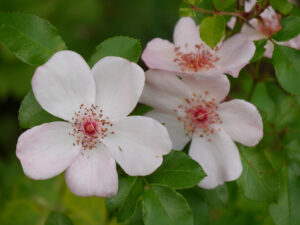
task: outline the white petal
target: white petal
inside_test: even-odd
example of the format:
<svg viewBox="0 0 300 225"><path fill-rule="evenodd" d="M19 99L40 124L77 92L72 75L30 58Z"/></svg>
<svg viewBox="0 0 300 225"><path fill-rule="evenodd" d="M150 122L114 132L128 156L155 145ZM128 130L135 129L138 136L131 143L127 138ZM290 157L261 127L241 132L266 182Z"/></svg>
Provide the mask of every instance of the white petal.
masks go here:
<svg viewBox="0 0 300 225"><path fill-rule="evenodd" d="M256 3L256 0L248 0L250 1L245 1L245 11L248 12L249 12Z"/></svg>
<svg viewBox="0 0 300 225"><path fill-rule="evenodd" d="M242 171L242 166L238 150L235 144L227 133L222 130L216 132L208 137L212 140L208 142L207 138L202 138L196 135L193 137L189 153L189 155L201 165L207 175L199 184L199 186L207 189L211 189L216 187L222 184L226 181L232 181L238 178Z"/></svg>
<svg viewBox="0 0 300 225"><path fill-rule="evenodd" d="M132 116L113 122L112 130L116 133L109 135L103 139L103 142L108 148L111 151L114 158L124 170L128 174L131 176L144 176L152 173L162 164L162 156L168 153L171 149L172 145L167 131L165 127L151 118L139 116Z"/></svg>
<svg viewBox="0 0 300 225"><path fill-rule="evenodd" d="M71 124L64 122L53 122L51 123L47 123L30 129L23 133L19 138L17 144L17 150L16 152L17 156L21 162L24 172L27 176L33 179L47 179L55 176L59 174L69 167L70 165L76 158L80 152L81 146L73 146L74 138L68 134L73 130Z"/></svg>
<svg viewBox="0 0 300 225"><path fill-rule="evenodd" d="M60 51L52 56L47 63L37 68L32 80L32 88L35 96L40 105L48 112L58 117L69 120L74 116L74 112L78 110L81 104L89 105L94 104L96 91L95 86L94 78L89 67L81 56L74 52L70 51Z"/></svg>
<svg viewBox="0 0 300 225"><path fill-rule="evenodd" d="M250 26L246 24L245 23L242 27L241 32L242 33L248 36L246 37L251 41L263 39L268 37L262 34L262 33Z"/></svg>
<svg viewBox="0 0 300 225"><path fill-rule="evenodd" d="M167 129L169 133L173 146L172 148L176 150L182 150L191 138L191 137L185 135L184 124L183 122L179 121L175 115L172 115L161 112L156 110L153 110L149 112L144 115L152 118L158 121L164 125Z"/></svg>
<svg viewBox="0 0 300 225"><path fill-rule="evenodd" d="M233 29L236 23L236 17L231 17L229 21L226 23L227 27L230 27L228 28Z"/></svg>
<svg viewBox="0 0 300 225"><path fill-rule="evenodd" d="M247 36L241 33L236 35L235 35L225 41L222 45L218 53L218 57L221 59L217 62L217 65L225 70L224 72L226 72L230 74L230 70L236 68L240 67L248 63L249 63L255 52L256 47L255 46L253 42L248 40Z"/></svg>
<svg viewBox="0 0 300 225"><path fill-rule="evenodd" d="M181 51L185 52L194 51L196 45L203 43L201 39L200 40L199 26L197 26L192 18L188 17L182 17L177 23L175 27L173 37L175 46L177 47L181 47Z"/></svg>
<svg viewBox="0 0 300 225"><path fill-rule="evenodd" d="M267 44L265 46L266 52L265 50L264 56L268 58L272 58L273 53L274 49L274 45L271 41L267 41Z"/></svg>
<svg viewBox="0 0 300 225"><path fill-rule="evenodd" d="M111 157L110 153L106 147L102 144L98 144L97 147L91 150L82 150L79 156L72 164L67 170L65 176L67 184L72 193L76 195L86 197L90 196L107 197L112 197L117 193L118 189L118 177L115 160Z"/></svg>
<svg viewBox="0 0 300 225"><path fill-rule="evenodd" d="M190 90L194 93L199 94L206 97L206 98L210 100L213 98L215 99L217 103L221 101L228 95L230 87L230 83L228 78L224 75L217 75L213 76L203 76L191 77L193 76L188 77L186 76L182 78L183 83L188 86Z"/></svg>
<svg viewBox="0 0 300 225"><path fill-rule="evenodd" d="M174 109L179 105L185 104L184 98L191 97L191 92L177 75L173 73L167 71L157 70L148 70L146 73L146 84L141 97L140 102L146 104L162 111L170 113L174 113Z"/></svg>
<svg viewBox="0 0 300 225"><path fill-rule="evenodd" d="M181 71L181 69L178 64L173 59L177 58L175 50L175 46L171 43L169 41L157 38L156 38L148 42L148 43L145 49L142 54L141 58L150 69L160 69L170 71Z"/></svg>
<svg viewBox="0 0 300 225"><path fill-rule="evenodd" d="M250 103L243 100L230 100L232 101L225 102L219 105L219 109L218 112L220 117L223 122L221 126L231 137L233 140L243 144L247 146L253 146L257 144L261 140L263 136L263 126L262 119L258 111L254 105Z"/></svg>
<svg viewBox="0 0 300 225"><path fill-rule="evenodd" d="M102 59L94 65L92 71L95 77L96 85L96 103L110 119L124 118L132 111L138 102L139 97L140 98L144 85L145 79L145 75L143 70L138 65L127 60L119 57L114 57L106 57Z"/></svg>

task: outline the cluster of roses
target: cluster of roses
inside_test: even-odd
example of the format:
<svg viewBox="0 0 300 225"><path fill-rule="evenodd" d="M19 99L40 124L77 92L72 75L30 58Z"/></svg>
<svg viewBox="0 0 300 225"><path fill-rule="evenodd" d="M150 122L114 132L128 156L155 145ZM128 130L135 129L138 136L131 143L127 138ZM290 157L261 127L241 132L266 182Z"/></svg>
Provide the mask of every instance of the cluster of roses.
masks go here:
<svg viewBox="0 0 300 225"><path fill-rule="evenodd" d="M158 38L149 42L142 55L142 59L150 69L146 73L136 64L118 57L106 57L98 61L91 70L82 57L71 51L59 51L45 64L37 69L32 80L32 87L35 97L44 110L64 120L40 125L30 129L20 136L17 145L17 156L20 160L25 174L34 179L46 179L57 175L65 170L66 183L74 194L82 196L97 196L110 197L118 192L118 176L115 162L130 176L144 176L152 173L161 165L164 155L169 153L171 149L180 150L191 140L189 155L201 165L207 175L198 185L204 188L213 188L225 182L237 179L241 175L242 167L238 149L233 141L235 141L247 146L255 146L263 137L263 125L261 116L255 106L243 100L235 100L223 101L229 92L230 83L225 73L237 77L241 69L248 64L255 51L255 45L249 37L242 33L233 36L211 49L200 39L199 28L191 18L186 17L179 20L174 30L174 44ZM128 116L139 101L154 108L144 116Z"/></svg>

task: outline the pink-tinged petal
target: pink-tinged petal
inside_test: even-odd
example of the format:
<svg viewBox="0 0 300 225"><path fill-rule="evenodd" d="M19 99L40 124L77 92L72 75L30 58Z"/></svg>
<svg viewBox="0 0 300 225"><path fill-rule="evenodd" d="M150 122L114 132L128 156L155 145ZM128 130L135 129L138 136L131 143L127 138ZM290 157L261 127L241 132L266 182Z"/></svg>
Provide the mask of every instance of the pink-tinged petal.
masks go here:
<svg viewBox="0 0 300 225"><path fill-rule="evenodd" d="M145 79L145 75L143 70L138 65L127 60L119 57L105 57L95 64L92 71L95 77L96 85L96 103L103 111L107 115L112 119L124 118L132 111L138 102L142 92L144 85Z"/></svg>
<svg viewBox="0 0 300 225"><path fill-rule="evenodd" d="M229 21L228 21L226 25L228 26L226 27L230 27L228 28L233 29L236 23L236 17L231 17Z"/></svg>
<svg viewBox="0 0 300 225"><path fill-rule="evenodd" d="M67 170L65 174L66 182L71 192L76 195L86 197L90 196L107 197L111 197L115 195L118 191L118 177L115 160L113 159L105 145L99 143L96 148L89 150L82 150L79 156L72 164Z"/></svg>
<svg viewBox="0 0 300 225"><path fill-rule="evenodd" d="M178 150L182 150L186 144L190 141L191 137L187 136L186 136L184 128L184 123L178 120L176 116L161 112L156 110L153 110L145 114L145 116L150 117L158 121L167 128L171 140L173 145L172 149Z"/></svg>
<svg viewBox="0 0 300 225"><path fill-rule="evenodd" d="M215 99L217 103L221 101L228 95L230 87L230 83L228 78L224 75L213 75L209 76L200 76L194 77L190 76L190 77L186 76L182 78L183 83L188 86L191 91L196 94L201 95L209 100L213 98Z"/></svg>
<svg viewBox="0 0 300 225"><path fill-rule="evenodd" d="M256 47L255 46L253 42L248 40L247 36L241 33L236 35L235 35L225 41L221 47L218 53L218 57L221 59L217 62L218 67L224 68L225 72L229 73L231 76L230 71L231 69L238 68L245 64L249 63L255 52Z"/></svg>
<svg viewBox="0 0 300 225"><path fill-rule="evenodd" d="M294 38L286 42L284 42L285 44L286 45L296 49L300 49L300 35L299 35Z"/></svg>
<svg viewBox="0 0 300 225"><path fill-rule="evenodd" d="M103 139L103 142L111 152L114 158L124 170L128 174L131 176L143 176L153 173L161 164L163 159L162 156L170 152L172 145L166 128L158 122L151 118L139 116L132 116L113 122L113 127L110 129L115 133L109 135Z"/></svg>
<svg viewBox="0 0 300 225"><path fill-rule="evenodd" d="M227 181L232 181L238 178L242 171L242 166L240 158L239 152L235 144L227 133L221 129L221 131L218 131L206 138L202 138L194 134L189 152L189 155L201 165L207 175L199 184L199 186L207 189L211 189L216 187L222 184ZM207 140L208 137L210 141Z"/></svg>
<svg viewBox="0 0 300 225"><path fill-rule="evenodd" d="M55 176L59 174L69 167L70 165L76 158L80 152L81 146L73 146L74 138L68 134L73 130L71 124L64 122L53 122L34 127L28 130L21 135L18 140L16 154L21 162L24 172L27 176L33 179L47 179Z"/></svg>
<svg viewBox="0 0 300 225"><path fill-rule="evenodd" d="M148 43L145 49L142 54L141 58L150 69L160 69L170 71L181 71L181 69L177 63L173 61L176 57L175 47L173 44L166 40L158 39L160 38L156 38L148 42Z"/></svg>
<svg viewBox="0 0 300 225"><path fill-rule="evenodd" d="M89 105L94 104L96 91L94 78L89 67L80 55L71 51L60 51L52 56L47 63L37 68L32 80L32 88L35 96L40 105L48 112L56 116L69 121L74 116L74 112L78 111L81 104Z"/></svg>
<svg viewBox="0 0 300 225"><path fill-rule="evenodd" d="M263 39L268 37L266 36L257 30L250 26L246 24L245 24L242 26L241 33L245 34L250 41L258 40Z"/></svg>
<svg viewBox="0 0 300 225"><path fill-rule="evenodd" d="M266 52L265 50L264 56L268 58L272 58L273 53L274 49L274 45L271 41L267 41L267 44L265 46Z"/></svg>
<svg viewBox="0 0 300 225"><path fill-rule="evenodd" d="M250 1L245 1L245 11L248 12L253 8L257 1L255 0L248 0Z"/></svg>
<svg viewBox="0 0 300 225"><path fill-rule="evenodd" d="M174 113L174 109L179 105L185 104L184 99L191 96L191 92L182 81L176 74L171 72L159 70L148 70L146 73L146 83L140 101L141 102L148 105L160 110L161 111L169 113Z"/></svg>
<svg viewBox="0 0 300 225"><path fill-rule="evenodd" d="M263 126L262 119L258 111L254 105L250 103L243 100L230 100L232 101L225 102L219 105L218 113L222 121L221 127L230 135L233 140L238 142L247 146L253 146L257 144L261 140L263 136Z"/></svg>
<svg viewBox="0 0 300 225"><path fill-rule="evenodd" d="M181 48L180 50L184 52L194 51L196 45L203 43L201 39L200 38L199 28L191 17L182 17L177 23L175 27L173 37L175 46Z"/></svg>

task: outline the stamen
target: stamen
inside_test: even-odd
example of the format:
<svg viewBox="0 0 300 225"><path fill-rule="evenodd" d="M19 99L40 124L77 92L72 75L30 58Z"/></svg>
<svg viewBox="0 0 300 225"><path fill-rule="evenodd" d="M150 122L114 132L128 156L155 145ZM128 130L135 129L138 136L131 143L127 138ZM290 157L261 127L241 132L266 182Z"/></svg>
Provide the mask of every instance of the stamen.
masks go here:
<svg viewBox="0 0 300 225"><path fill-rule="evenodd" d="M209 70L209 69L214 67L216 62L220 59L216 56L216 52L219 50L217 46L214 50L212 50L207 47L202 43L199 45L195 45L195 50L191 52L187 53L180 51L180 47L173 48L176 53L176 59L175 57L173 61L178 63L177 64L181 67L181 71L183 72L187 70L191 70L195 72L197 72L200 70Z"/></svg>
<svg viewBox="0 0 300 225"><path fill-rule="evenodd" d="M186 136L189 136L196 133L199 134L199 137L203 138L215 133L215 129L213 127L214 124L218 124L223 123L219 116L217 112L218 108L217 104L215 103L215 99L207 100L208 93L206 90L205 95L205 99L200 95L193 93L193 97L185 99L186 104L178 106L174 111L178 115L177 119L184 123L184 127ZM209 141L211 138L206 139ZM217 130L220 131L220 129Z"/></svg>
<svg viewBox="0 0 300 225"><path fill-rule="evenodd" d="M75 112L71 122L72 122L73 132L68 134L76 139L72 145L82 145L84 150L88 149L92 149L96 147L97 143L102 143L102 141L106 136L109 131L108 127L109 128L113 126L108 117L103 118L103 111L98 109L98 106L92 105L89 107L85 107L82 103L79 110L80 111ZM114 134L114 132L110 130L110 134Z"/></svg>

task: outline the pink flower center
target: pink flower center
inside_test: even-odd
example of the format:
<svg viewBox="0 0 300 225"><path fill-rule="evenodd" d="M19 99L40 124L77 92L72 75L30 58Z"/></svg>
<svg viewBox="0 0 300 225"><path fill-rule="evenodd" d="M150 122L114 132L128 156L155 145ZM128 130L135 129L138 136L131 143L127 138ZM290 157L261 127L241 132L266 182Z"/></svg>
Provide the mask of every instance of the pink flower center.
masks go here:
<svg viewBox="0 0 300 225"><path fill-rule="evenodd" d="M102 140L106 137L109 132L109 128L113 126L108 117L104 117L102 109L98 109L98 106L91 105L91 107L86 107L82 104L78 112L75 112L73 119L72 117L72 122L73 132L68 134L75 137L75 141L72 145L81 145L85 151L87 149L92 149L96 147L97 143L102 143ZM109 133L114 134L114 131Z"/></svg>
<svg viewBox="0 0 300 225"><path fill-rule="evenodd" d="M176 47L174 50L176 54L176 56L173 61L177 63L181 68L182 73L183 72L187 70L194 71L192 72L197 72L201 70L209 70L209 69L214 67L216 62L220 59L216 56L216 52L218 51L218 47L217 47L213 50L209 49L209 47L204 46L203 42L199 45L195 45L194 47L194 51L188 52L188 53L181 51L180 52L180 47ZM188 47L187 43L185 47Z"/></svg>
<svg viewBox="0 0 300 225"><path fill-rule="evenodd" d="M265 35L270 36L282 29L280 22L280 17L279 17L276 15L272 15L272 19L267 18L263 18L263 25L260 21L258 24L258 28L261 33ZM266 31L267 29L267 33Z"/></svg>
<svg viewBox="0 0 300 225"><path fill-rule="evenodd" d="M212 125L223 123L219 116L217 112L218 108L217 104L215 103L215 99L207 100L208 93L206 90L204 98L202 95L198 95L194 92L192 98L185 98L186 104L180 105L174 110L178 115L177 119L184 123L185 135L189 136L193 134L199 134L200 137L206 137L209 142L210 140L209 135L215 132L214 126Z"/></svg>

